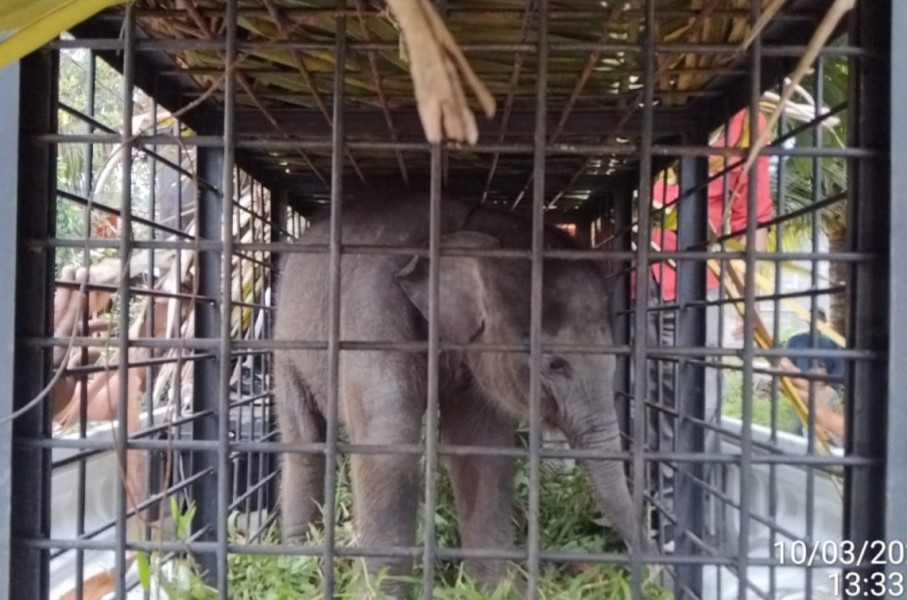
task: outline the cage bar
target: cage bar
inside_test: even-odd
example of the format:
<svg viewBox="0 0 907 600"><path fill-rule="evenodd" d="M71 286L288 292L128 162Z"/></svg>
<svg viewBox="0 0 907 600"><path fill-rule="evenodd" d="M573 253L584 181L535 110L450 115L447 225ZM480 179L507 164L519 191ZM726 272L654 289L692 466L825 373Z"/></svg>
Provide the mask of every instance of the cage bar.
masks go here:
<svg viewBox="0 0 907 600"><path fill-rule="evenodd" d="M527 598L539 598L588 576L642 600L660 591L682 598L774 598L792 590L819 598L841 572L903 574L903 565L780 564L778 544L789 554L795 538L813 546L828 537L856 543L900 539L903 524L894 502L904 484L893 462L900 448L898 300L904 277L897 258L903 209L896 200L898 119L891 108L904 79L891 30L906 14L894 1L857 4L822 51L798 95L747 175L742 202L731 193L761 126L736 120L743 110L767 116L831 1L790 0L748 45L741 44L767 3L605 2L595 7L528 2L524 6L433 4L499 105L494 119L478 116L479 144L427 143L395 23L368 1L304 9L279 0L194 2L147 2L106 9L2 72L0 131L8 131L0 162L17 205L8 224L8 298L0 322L9 325L9 393L0 398L0 594L28 600L83 594L104 573L116 598L157 593L135 565L161 574L193 564L218 598L232 597L245 584L236 565L293 565L298 595L334 598L350 590L350 564L363 557L411 560L420 597L434 597L462 559L506 560L519 567ZM441 257L507 258L528 271L529 343L451 342L440 333ZM526 359L528 418L511 446L449 444L442 432L446 358L450 352ZM425 442L366 444L344 438L344 357L351 352L425 356ZM341 273L358 259L428 259L429 310L419 339L360 340L346 334ZM614 391L622 445L618 452L564 448L548 438L540 419L554 392L542 368L551 355L615 357ZM349 457L395 454L422 459L421 538L401 546L352 540L344 464ZM444 481L446 459L508 457L520 464L517 544L508 548L458 548ZM594 259L606 274L614 340L609 344L549 342L553 320L541 308L553 280L543 265ZM305 349L327 356L326 440L317 444L282 441L274 417L273 353ZM325 339L274 340L282 260L293 255L327 263ZM292 453L323 457L327 466L319 537L305 544L288 545L280 537L281 458ZM423 246L370 244L343 236L348 200L382 201L404 194L420 194L430 215ZM553 507L551 497L576 476L576 463L621 461L639 520L635 539L624 546L579 491ZM531 248L444 249L441 215L461 199L522 218ZM56 299L83 291L96 312L79 311L76 334L60 329ZM558 540L550 528L553 508L581 510L584 530ZM841 398L846 435L824 434L823 402L830 390ZM91 262L93 272L115 262L127 277L81 283L61 270ZM329 215L330 240L320 245L299 244L318 215ZM120 402L104 416L91 387L106 380ZM715 205L734 214L714 233ZM577 248L550 248L559 229ZM841 221L849 236L832 244L833 220ZM788 362L829 371L792 374ZM131 404L134 373L141 373L140 400ZM789 396L798 381L807 415ZM821 310L847 326L817 324ZM775 247L756 247L760 232L768 232ZM103 161L118 160L105 184ZM831 327L846 341L830 347ZM773 214L761 214L766 189ZM829 137L844 125L846 139ZM789 242L802 229L807 242Z"/></svg>

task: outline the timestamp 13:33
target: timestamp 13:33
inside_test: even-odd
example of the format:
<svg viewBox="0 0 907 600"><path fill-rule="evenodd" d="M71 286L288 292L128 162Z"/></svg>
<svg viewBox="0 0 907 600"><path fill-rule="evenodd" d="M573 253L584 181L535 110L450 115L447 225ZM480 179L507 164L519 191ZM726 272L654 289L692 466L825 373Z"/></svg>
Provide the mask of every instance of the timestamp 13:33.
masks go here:
<svg viewBox="0 0 907 600"><path fill-rule="evenodd" d="M874 597L897 598L905 597L904 576L898 572L885 573L877 572L866 575L854 571L845 573L836 573L829 575L833 588L833 592L836 597Z"/></svg>

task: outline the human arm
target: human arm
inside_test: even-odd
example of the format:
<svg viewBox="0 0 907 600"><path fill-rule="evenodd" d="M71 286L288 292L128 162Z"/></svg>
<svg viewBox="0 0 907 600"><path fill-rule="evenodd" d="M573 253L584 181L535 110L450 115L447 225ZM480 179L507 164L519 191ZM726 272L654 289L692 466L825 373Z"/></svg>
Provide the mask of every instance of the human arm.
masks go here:
<svg viewBox="0 0 907 600"><path fill-rule="evenodd" d="M817 429L836 437L843 438L845 434L845 419L843 415L835 411L832 406L836 393L832 387L818 381L811 382L807 379L797 375L803 373L786 357L779 360L779 369L788 373L789 379L801 398L805 400L809 395L811 386L814 399L814 419ZM820 374L824 372L820 370L816 372Z"/></svg>

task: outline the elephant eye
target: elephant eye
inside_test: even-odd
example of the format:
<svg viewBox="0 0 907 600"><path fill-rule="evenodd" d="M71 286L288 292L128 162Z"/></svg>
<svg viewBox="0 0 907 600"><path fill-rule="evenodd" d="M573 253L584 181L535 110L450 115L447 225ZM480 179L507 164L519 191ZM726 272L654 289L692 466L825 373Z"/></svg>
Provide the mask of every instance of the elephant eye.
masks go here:
<svg viewBox="0 0 907 600"><path fill-rule="evenodd" d="M564 371L569 367L568 362L564 359L560 357L553 357L549 362L549 369L553 371Z"/></svg>

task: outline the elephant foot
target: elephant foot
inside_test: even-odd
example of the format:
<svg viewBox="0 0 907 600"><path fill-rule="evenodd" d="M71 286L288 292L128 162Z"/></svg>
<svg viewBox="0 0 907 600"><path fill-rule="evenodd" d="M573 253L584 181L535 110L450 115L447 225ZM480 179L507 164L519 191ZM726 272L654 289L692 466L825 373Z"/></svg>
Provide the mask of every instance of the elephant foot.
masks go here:
<svg viewBox="0 0 907 600"><path fill-rule="evenodd" d="M486 597L491 597L511 599L525 598L528 585L526 580L513 565L509 564L493 575L487 574L484 576L477 574L474 580L476 581L475 588Z"/></svg>
<svg viewBox="0 0 907 600"><path fill-rule="evenodd" d="M356 573L356 591L353 596L353 600L406 600L412 596L414 583L409 580L402 580L401 573L407 572L406 566L398 564L376 564L372 561L360 561L357 566ZM408 577L413 577L410 570Z"/></svg>
<svg viewBox="0 0 907 600"><path fill-rule="evenodd" d="M283 525L281 528L282 539L284 544L293 546L311 543L313 534L308 524L297 524L295 525Z"/></svg>
<svg viewBox="0 0 907 600"><path fill-rule="evenodd" d="M445 137L457 142L468 142L471 146L477 142L478 132L474 116L467 102L460 79L461 73L477 97L487 117L492 118L495 113L495 102L492 95L474 72L454 39L429 0L386 0L398 22L408 49L408 55L418 109L427 140L431 143L438 143Z"/></svg>

